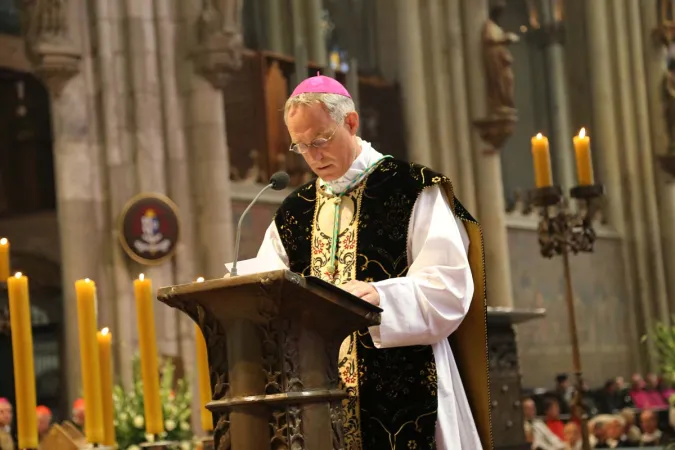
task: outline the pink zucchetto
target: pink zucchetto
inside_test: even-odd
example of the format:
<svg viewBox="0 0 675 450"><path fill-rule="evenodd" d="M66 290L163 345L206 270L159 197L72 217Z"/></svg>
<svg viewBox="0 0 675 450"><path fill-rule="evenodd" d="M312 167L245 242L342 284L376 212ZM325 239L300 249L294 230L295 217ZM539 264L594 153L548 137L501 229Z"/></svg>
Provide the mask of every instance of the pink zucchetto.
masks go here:
<svg viewBox="0 0 675 450"><path fill-rule="evenodd" d="M326 76L322 76L317 71L317 76L311 77L306 79L299 84L292 93L291 97L306 93L313 93L336 94L351 98L351 96L345 87L341 83L334 79Z"/></svg>

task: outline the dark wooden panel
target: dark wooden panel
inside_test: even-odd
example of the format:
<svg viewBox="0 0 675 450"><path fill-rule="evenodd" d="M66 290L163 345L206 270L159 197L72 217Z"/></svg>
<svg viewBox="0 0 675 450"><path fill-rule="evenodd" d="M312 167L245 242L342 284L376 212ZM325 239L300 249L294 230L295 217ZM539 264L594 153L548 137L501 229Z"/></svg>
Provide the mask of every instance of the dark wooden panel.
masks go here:
<svg viewBox="0 0 675 450"><path fill-rule="evenodd" d="M359 85L360 112L361 126L361 136L367 141L371 142L374 148L385 154L389 154L400 159L406 159L405 123L403 116L401 97L399 87L375 78L361 78Z"/></svg>
<svg viewBox="0 0 675 450"><path fill-rule="evenodd" d="M264 83L262 62L259 53L245 52L243 59L243 65L240 71L233 74L224 91L224 97L227 139L229 150L230 162L234 179L243 179L254 173L250 170L257 164L261 172L266 172L267 166L265 155L267 150L266 120L264 96Z"/></svg>

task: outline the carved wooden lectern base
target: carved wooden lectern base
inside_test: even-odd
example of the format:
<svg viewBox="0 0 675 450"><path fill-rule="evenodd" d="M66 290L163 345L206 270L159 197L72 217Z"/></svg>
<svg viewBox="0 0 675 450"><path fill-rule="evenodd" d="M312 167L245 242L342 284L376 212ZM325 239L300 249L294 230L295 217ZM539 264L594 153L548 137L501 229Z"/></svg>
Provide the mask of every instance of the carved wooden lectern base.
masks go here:
<svg viewBox="0 0 675 450"><path fill-rule="evenodd" d="M300 276L289 271L276 271L163 288L158 293L159 300L186 313L198 323L206 339L214 400L206 406L215 416L214 446L218 450L319 449L343 449L343 422L341 402L348 395L339 387L338 358L341 343L351 333L379 323L380 309L320 279Z"/></svg>

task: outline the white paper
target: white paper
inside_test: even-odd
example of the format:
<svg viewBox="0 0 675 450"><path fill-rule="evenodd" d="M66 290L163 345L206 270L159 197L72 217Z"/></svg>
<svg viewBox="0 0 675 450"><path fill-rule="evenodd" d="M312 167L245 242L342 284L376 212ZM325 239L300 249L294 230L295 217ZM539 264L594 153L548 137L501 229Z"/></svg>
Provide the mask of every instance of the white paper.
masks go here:
<svg viewBox="0 0 675 450"><path fill-rule="evenodd" d="M237 261L237 276L246 275L277 270L279 270L279 267L268 259L264 258L254 258L250 259ZM233 263L232 262L224 264L228 274L230 273L232 268Z"/></svg>

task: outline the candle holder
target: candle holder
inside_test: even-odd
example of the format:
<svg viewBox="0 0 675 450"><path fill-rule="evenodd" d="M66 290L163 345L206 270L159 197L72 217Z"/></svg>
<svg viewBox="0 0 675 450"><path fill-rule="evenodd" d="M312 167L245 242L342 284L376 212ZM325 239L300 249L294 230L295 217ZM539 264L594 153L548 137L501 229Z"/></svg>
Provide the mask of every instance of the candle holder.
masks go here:
<svg viewBox="0 0 675 450"><path fill-rule="evenodd" d="M201 444L201 450L215 450L214 443L214 438L212 434L209 434L209 435L199 440Z"/></svg>
<svg viewBox="0 0 675 450"><path fill-rule="evenodd" d="M177 443L172 441L163 441L159 440L159 436L154 434L154 438L152 442L147 442L140 445L142 449L168 450L172 450L177 448Z"/></svg>
<svg viewBox="0 0 675 450"><path fill-rule="evenodd" d="M593 253L596 236L592 221L600 206L604 191L604 186L599 184L584 186L576 186L570 190L570 196L578 201L580 207L578 211L571 211L568 207L568 201L559 185L537 188L531 191L532 204L540 209L540 219L538 227L538 238L542 257L551 258L556 255L562 255L565 285L565 296L568 312L568 323L572 349L573 365L576 381L576 392L572 402L573 412L581 420L582 450L591 450L588 426L588 409L583 401L584 384L582 375L580 351L576 322L569 256L580 252Z"/></svg>

